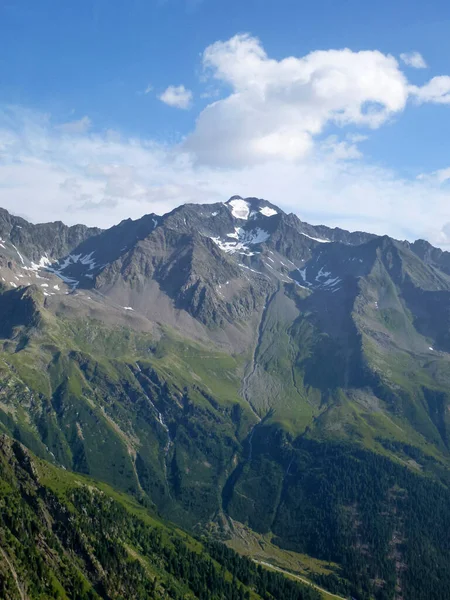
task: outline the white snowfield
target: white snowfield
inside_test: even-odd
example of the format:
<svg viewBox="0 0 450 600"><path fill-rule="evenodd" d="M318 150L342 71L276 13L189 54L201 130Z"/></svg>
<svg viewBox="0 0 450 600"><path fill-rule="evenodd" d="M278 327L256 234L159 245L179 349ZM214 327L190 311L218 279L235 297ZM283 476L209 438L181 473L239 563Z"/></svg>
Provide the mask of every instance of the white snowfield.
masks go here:
<svg viewBox="0 0 450 600"><path fill-rule="evenodd" d="M250 212L250 205L245 200L239 199L234 199L228 203L231 208L232 215L237 219L246 220L248 219Z"/></svg>
<svg viewBox="0 0 450 600"><path fill-rule="evenodd" d="M232 254L237 253L249 255L253 255L249 247L250 246L262 243L268 240L270 236L269 233L259 228L256 228L250 231L247 231L242 228L236 227L234 232L229 233L226 237L232 239L233 241L223 239L216 237L211 237L214 243L224 252Z"/></svg>
<svg viewBox="0 0 450 600"><path fill-rule="evenodd" d="M268 217L278 214L277 211L269 207L263 207L260 209L260 213Z"/></svg>

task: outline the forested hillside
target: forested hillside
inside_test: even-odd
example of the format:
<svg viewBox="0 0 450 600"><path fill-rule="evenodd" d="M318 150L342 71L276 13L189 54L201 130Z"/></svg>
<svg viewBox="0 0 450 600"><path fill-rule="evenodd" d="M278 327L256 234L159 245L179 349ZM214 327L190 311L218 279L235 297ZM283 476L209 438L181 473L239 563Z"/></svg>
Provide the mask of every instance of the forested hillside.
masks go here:
<svg viewBox="0 0 450 600"><path fill-rule="evenodd" d="M0 441L0 597L5 600L53 598L72 600L97 600L101 598L113 598L118 600L143 599L251 600L278 598L290 600L319 600L320 594L311 588L291 581L278 574L267 571L229 551L226 559L216 551L213 555L199 542L177 529L162 523L137 501L96 482L70 474L36 459L21 445L2 435Z"/></svg>

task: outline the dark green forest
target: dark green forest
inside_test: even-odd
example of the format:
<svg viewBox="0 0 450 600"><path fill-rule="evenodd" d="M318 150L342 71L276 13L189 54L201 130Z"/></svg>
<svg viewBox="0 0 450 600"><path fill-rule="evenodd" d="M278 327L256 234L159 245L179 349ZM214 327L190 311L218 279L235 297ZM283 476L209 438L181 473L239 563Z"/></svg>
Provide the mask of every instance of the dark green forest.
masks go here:
<svg viewBox="0 0 450 600"><path fill-rule="evenodd" d="M291 444L279 443L278 470L269 462L265 450L269 444L273 450L277 434L265 431L259 438L255 435L252 461L244 466L234 483L234 492L226 501L231 515L263 533L271 529L280 547L338 563L341 569L337 574L315 576L315 581L330 590L343 595L350 594L359 600L368 600L373 597L382 600L390 600L401 592L406 599L437 600L450 597L450 573L447 567L450 556L450 495L445 481L437 481L378 454L344 444L320 443L300 437ZM248 497L259 498L260 511L252 511ZM264 495L260 492L264 486L269 491ZM272 501L277 497L276 508Z"/></svg>
<svg viewBox="0 0 450 600"><path fill-rule="evenodd" d="M181 531L163 523L137 502L106 487L70 474L35 459L19 444L2 435L0 439L0 537L2 559L0 563L0 598L11 600L15 598L89 600L113 598L117 600L171 599L178 600L196 599L201 600L320 600L320 594L311 588L264 569L220 545L205 546ZM226 549L226 555L219 554L218 547Z"/></svg>

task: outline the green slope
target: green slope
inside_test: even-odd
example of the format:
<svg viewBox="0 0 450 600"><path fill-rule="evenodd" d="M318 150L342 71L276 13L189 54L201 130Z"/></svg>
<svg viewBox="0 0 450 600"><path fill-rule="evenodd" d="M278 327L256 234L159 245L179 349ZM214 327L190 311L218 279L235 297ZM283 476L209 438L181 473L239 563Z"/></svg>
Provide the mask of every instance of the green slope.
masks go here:
<svg viewBox="0 0 450 600"><path fill-rule="evenodd" d="M72 470L87 474L128 492L149 497L169 516L191 525L212 519L220 506L220 488L239 448L256 418L239 394L241 364L237 359L198 344L180 339L168 329L155 338L123 328L110 328L97 321L65 320L56 318L40 305L40 297L35 297L35 313L39 318L37 323L18 324L0 353L0 427L25 443L40 456Z"/></svg>
<svg viewBox="0 0 450 600"><path fill-rule="evenodd" d="M66 472L34 457L21 445L6 436L0 436L0 597L6 600L27 599L93 600L111 598L119 600L167 599L182 600L254 600L274 598L293 600L318 600L321 596L311 588L272 574L233 554L221 557L218 545L211 546L215 559L206 547L186 534L162 522L134 499L87 478Z"/></svg>

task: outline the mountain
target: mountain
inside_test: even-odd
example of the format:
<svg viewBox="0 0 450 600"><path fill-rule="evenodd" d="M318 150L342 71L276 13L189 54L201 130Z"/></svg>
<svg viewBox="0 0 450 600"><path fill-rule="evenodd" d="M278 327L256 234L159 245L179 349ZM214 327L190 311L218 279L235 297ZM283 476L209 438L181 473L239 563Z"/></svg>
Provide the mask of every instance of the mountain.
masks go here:
<svg viewBox="0 0 450 600"><path fill-rule="evenodd" d="M450 551L445 535L450 522L450 445L450 255L421 240L411 243L365 233L310 225L263 199L234 197L224 203L180 206L164 216L150 215L103 230L59 224L33 225L2 211L0 215L0 310L0 431L24 445L59 472L87 477L153 506L156 514L192 532L206 534L263 561L296 572L344 597L387 599L441 599L450 594Z"/></svg>

